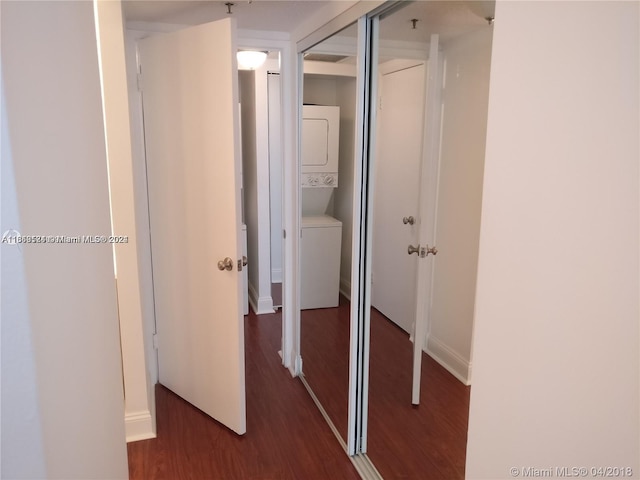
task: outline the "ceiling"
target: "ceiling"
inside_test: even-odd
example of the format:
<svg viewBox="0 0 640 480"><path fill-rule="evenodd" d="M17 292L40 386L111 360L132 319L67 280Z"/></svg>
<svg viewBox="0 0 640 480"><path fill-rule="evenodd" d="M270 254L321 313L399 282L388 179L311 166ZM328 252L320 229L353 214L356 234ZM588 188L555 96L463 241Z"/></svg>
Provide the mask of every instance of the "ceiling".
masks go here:
<svg viewBox="0 0 640 480"><path fill-rule="evenodd" d="M231 8L232 14L237 20L238 28L243 29L291 32L302 22L327 4L327 1L309 0L251 0L231 0L234 4ZM226 1L209 0L123 0L123 10L125 19L129 22L151 22L196 25L229 17Z"/></svg>
<svg viewBox="0 0 640 480"><path fill-rule="evenodd" d="M383 20L381 24L381 36L385 39L408 41L428 42L432 33L439 33L443 43L452 38L473 29L488 25L484 17L493 17L495 2L480 0L447 0L435 1L419 0L411 2ZM240 29L291 32L308 18L332 1L346 1L338 0L232 0L234 4L231 9ZM123 0L124 17L127 21L152 22L194 25L229 17L226 0ZM414 30L411 21L414 17L418 21Z"/></svg>
<svg viewBox="0 0 640 480"><path fill-rule="evenodd" d="M439 34L439 44L444 45L456 38L476 30L490 28L488 18L494 18L495 1L478 1L449 0L433 1L418 0L412 2L408 2L382 16L380 23L380 53L379 61L385 61L394 58L401 58L403 52L410 58L416 58L415 55L427 55L432 34ZM355 64L357 47L357 28L354 24L311 48L304 59L311 60L340 63Z"/></svg>
<svg viewBox="0 0 640 480"><path fill-rule="evenodd" d="M420 1L410 2L404 7L383 18L380 23L380 35L382 39L387 40L428 43L432 34L439 34L441 43L445 43L454 38L475 29L487 27L488 23L486 17L494 17L495 1L465 0L445 0L443 1ZM418 20L414 29L411 19Z"/></svg>

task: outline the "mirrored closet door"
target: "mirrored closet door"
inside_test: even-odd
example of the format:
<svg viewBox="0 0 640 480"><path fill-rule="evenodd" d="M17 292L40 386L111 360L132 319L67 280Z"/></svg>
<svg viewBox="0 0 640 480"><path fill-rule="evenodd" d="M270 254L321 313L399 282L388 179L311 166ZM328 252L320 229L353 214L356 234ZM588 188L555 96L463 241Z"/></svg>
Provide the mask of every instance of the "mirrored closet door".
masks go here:
<svg viewBox="0 0 640 480"><path fill-rule="evenodd" d="M372 103L373 119L369 161L372 206L371 261L370 370L366 453L383 478L464 478L468 410L471 376L471 343L483 174L492 28L486 17L492 17L493 5L487 2L435 2L404 2L370 18L372 34Z"/></svg>
<svg viewBox="0 0 640 480"><path fill-rule="evenodd" d="M304 379L349 454L368 459L383 478L463 478L471 371L471 344L484 154L492 31L493 2L388 2L341 31L305 50L301 108L301 349ZM332 298L330 303L317 303L328 285ZM331 269L332 282L322 281ZM337 165L329 158L336 149Z"/></svg>

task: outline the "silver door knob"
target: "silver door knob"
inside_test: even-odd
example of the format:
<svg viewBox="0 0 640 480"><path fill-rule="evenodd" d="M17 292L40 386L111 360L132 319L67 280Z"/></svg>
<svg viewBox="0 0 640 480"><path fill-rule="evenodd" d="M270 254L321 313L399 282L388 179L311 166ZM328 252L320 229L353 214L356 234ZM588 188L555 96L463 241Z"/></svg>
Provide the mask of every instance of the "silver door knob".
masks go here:
<svg viewBox="0 0 640 480"><path fill-rule="evenodd" d="M234 268L234 263L232 259L228 257L227 256L224 260L220 260L217 265L219 270L223 271L225 270L230 271Z"/></svg>
<svg viewBox="0 0 640 480"><path fill-rule="evenodd" d="M412 216L408 216L410 217L403 217L403 224L407 224L414 225L415 221L414 217Z"/></svg>
<svg viewBox="0 0 640 480"><path fill-rule="evenodd" d="M407 251L409 255L413 254L414 253L418 254L420 250L420 245L415 246L409 245Z"/></svg>
<svg viewBox="0 0 640 480"><path fill-rule="evenodd" d="M427 255L431 254L435 256L436 255L438 251L436 247L430 247L430 249L427 245L426 254Z"/></svg>

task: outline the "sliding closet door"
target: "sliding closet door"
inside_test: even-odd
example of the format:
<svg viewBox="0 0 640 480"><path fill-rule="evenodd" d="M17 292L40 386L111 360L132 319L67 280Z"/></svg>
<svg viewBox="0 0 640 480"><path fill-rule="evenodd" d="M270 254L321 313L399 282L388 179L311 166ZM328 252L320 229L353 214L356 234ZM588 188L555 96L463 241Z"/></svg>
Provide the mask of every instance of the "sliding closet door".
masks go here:
<svg viewBox="0 0 640 480"><path fill-rule="evenodd" d="M361 222L359 210L364 202L360 189L362 179L364 86L361 49L366 37L361 27L367 23L363 20L346 26L302 51L300 114L302 118L300 168L301 227L300 264L301 274L300 348L303 380L346 450L352 455L360 451L360 426L366 414L363 410L363 358L362 345L364 337L363 324L357 317L364 294L360 289L361 241L365 224ZM311 147L313 126L324 140L333 139L332 147L323 152L322 142Z"/></svg>

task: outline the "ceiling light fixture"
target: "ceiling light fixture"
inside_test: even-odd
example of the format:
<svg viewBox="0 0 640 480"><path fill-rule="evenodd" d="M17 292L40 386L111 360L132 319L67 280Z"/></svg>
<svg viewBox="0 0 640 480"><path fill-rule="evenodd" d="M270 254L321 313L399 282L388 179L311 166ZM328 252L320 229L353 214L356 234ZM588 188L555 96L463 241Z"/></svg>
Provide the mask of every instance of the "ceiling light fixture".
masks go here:
<svg viewBox="0 0 640 480"><path fill-rule="evenodd" d="M260 67L265 62L267 57L267 53L262 51L256 51L247 50L243 51L238 51L237 54L238 68L242 70L254 70Z"/></svg>

